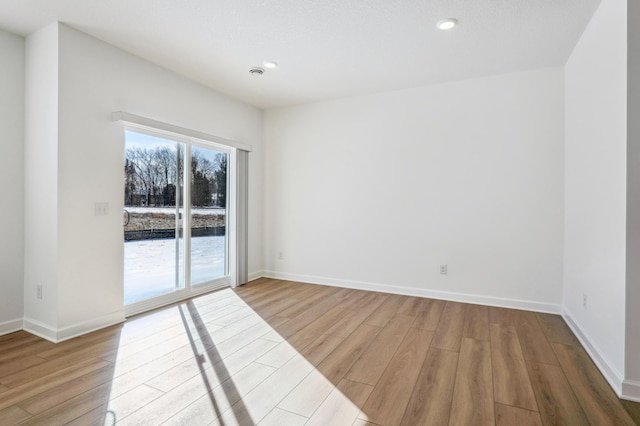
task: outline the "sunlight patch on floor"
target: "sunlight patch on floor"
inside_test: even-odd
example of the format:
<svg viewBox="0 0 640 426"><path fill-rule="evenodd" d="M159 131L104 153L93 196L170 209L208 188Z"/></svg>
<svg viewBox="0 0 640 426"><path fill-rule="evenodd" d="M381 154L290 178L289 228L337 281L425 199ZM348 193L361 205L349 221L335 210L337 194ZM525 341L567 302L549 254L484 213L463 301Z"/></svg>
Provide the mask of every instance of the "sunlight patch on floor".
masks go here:
<svg viewBox="0 0 640 426"><path fill-rule="evenodd" d="M195 425L204 424L245 425L249 424L272 425L322 424L351 425L359 418L367 418L345 393L357 393L356 400L367 392L364 385L346 381L336 384L329 380L229 288L166 309L132 319L123 326L119 350L113 354L116 366L112 383L106 424L131 425L152 425L169 418L165 425ZM153 347L152 352L143 349Z"/></svg>

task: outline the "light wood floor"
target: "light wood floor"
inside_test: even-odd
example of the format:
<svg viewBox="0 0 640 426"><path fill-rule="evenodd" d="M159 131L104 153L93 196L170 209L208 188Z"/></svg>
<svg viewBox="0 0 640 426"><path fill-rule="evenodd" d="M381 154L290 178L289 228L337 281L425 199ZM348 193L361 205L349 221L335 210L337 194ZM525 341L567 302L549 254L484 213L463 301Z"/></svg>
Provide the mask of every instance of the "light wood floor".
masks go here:
<svg viewBox="0 0 640 426"><path fill-rule="evenodd" d="M442 301L262 279L236 290L227 289L129 320L124 324L55 345L21 331L0 337L0 425L116 424L121 425L386 425L631 425L635 424L560 316ZM637 418L639 404L624 403Z"/></svg>

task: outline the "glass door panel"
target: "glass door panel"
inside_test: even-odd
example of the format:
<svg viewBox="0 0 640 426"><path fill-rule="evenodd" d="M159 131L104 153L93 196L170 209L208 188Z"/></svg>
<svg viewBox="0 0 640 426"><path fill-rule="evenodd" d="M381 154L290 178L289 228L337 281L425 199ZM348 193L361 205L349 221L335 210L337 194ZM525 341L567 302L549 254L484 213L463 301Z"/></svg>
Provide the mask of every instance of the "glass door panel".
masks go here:
<svg viewBox="0 0 640 426"><path fill-rule="evenodd" d="M125 155L124 268L124 284L125 304L130 304L179 290L185 288L184 267L185 240L183 234L184 222L184 186L183 182L185 151L186 145L180 142L126 130L125 139Z"/></svg>
<svg viewBox="0 0 640 426"><path fill-rule="evenodd" d="M190 244L191 284L196 285L208 283L214 280L228 275L226 226L228 185L227 174L228 154L211 148L193 145L191 153L191 178L190 205L191 209L190 222Z"/></svg>

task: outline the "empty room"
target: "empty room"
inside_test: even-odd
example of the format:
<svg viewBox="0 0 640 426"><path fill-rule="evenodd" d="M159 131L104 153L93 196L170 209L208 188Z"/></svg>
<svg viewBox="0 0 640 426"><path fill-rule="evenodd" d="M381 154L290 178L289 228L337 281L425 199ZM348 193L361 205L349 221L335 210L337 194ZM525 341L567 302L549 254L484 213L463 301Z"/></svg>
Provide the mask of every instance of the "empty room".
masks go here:
<svg viewBox="0 0 640 426"><path fill-rule="evenodd" d="M3 243L0 248L0 425L322 425L339 426L434 425L640 425L640 3L635 0L409 0L405 1L53 0L0 0L0 113Z"/></svg>

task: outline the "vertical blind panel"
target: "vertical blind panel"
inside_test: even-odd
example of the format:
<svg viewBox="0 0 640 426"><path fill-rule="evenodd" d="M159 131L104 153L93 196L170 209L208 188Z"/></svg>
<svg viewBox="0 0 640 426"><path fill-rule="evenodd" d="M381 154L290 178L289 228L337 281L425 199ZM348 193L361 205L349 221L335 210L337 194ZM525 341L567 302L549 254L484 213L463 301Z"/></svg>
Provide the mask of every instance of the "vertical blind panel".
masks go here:
<svg viewBox="0 0 640 426"><path fill-rule="evenodd" d="M237 201L236 234L237 238L236 245L237 285L242 285L248 282L248 152L243 150L236 150L237 172Z"/></svg>

